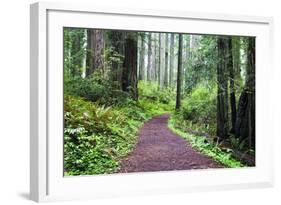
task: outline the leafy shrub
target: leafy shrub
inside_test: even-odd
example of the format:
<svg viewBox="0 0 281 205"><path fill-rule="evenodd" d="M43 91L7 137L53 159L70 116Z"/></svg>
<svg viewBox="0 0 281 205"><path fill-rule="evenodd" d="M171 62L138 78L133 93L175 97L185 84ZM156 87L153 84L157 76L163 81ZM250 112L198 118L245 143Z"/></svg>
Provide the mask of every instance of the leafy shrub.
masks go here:
<svg viewBox="0 0 281 205"><path fill-rule="evenodd" d="M118 89L107 80L97 73L96 72L93 76L85 78L80 77L70 78L69 77L64 80L64 85L65 93L76 96L85 98L86 99L93 102L98 102L99 104L103 104L108 106L117 104L121 104L126 103L126 102L129 97L128 93L122 91Z"/></svg>
<svg viewBox="0 0 281 205"><path fill-rule="evenodd" d="M165 88L160 90L157 83L155 82L151 82L139 81L138 87L139 89L139 106L143 108L145 112L152 116L160 114L167 112L171 112L174 109L175 105L175 91L171 88Z"/></svg>
<svg viewBox="0 0 281 205"><path fill-rule="evenodd" d="M155 82L151 82L139 81L138 85L139 91L139 95L141 99L144 99L152 101L157 102L164 104L168 104L175 100L175 93L174 89L168 87L160 90L158 84Z"/></svg>
<svg viewBox="0 0 281 205"><path fill-rule="evenodd" d="M136 141L136 134L141 124L154 116L165 112L170 111L174 108L174 93L168 89L158 90L157 83L148 83L140 82L139 87L139 100L138 102L130 98L128 94L117 89L101 76L97 75L87 78L73 78L65 77L64 116L64 163L65 175L87 175L109 173L113 173L118 171L120 160L131 151Z"/></svg>
<svg viewBox="0 0 281 205"><path fill-rule="evenodd" d="M64 136L64 166L66 175L86 175L108 173L114 172L118 169L119 163L119 159L127 154L132 148L136 139L135 135L141 123L142 122L128 117L128 113L109 107L100 106L94 103L88 102L81 98L65 95L64 100L64 117L65 121Z"/></svg>
<svg viewBox="0 0 281 205"><path fill-rule="evenodd" d="M198 129L202 129L203 131L207 131L213 134L215 133L216 119L216 89L214 88L209 88L202 86L198 86L200 87L195 88L191 94L183 100L181 111L182 119L190 122L190 126L197 127Z"/></svg>

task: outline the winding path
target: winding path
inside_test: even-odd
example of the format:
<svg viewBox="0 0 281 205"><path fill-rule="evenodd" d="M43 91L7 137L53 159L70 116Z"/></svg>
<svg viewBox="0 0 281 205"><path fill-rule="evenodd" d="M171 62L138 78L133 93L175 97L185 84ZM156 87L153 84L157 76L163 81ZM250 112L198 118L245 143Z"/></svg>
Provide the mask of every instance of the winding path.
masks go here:
<svg viewBox="0 0 281 205"><path fill-rule="evenodd" d="M146 122L140 130L139 135L138 141L135 148L121 163L120 173L134 172L157 171L180 170L197 169L216 168L223 167L216 162L210 158L197 152L182 138L171 131L167 127L167 123L169 115L165 114L165 115L158 116Z"/></svg>

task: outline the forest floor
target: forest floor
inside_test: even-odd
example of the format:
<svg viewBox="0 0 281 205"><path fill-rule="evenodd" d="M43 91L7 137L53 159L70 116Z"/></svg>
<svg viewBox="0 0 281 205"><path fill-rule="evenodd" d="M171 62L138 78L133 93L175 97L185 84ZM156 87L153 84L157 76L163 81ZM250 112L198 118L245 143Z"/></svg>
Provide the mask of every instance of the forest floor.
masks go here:
<svg viewBox="0 0 281 205"><path fill-rule="evenodd" d="M178 135L174 133L167 127L167 124L169 117L168 113L163 115L157 116L150 120L146 122L143 126L139 131L138 141L134 149L121 163L120 173L134 172L157 171L180 170L197 169L216 168L220 168L224 167L209 157L195 151L188 142Z"/></svg>

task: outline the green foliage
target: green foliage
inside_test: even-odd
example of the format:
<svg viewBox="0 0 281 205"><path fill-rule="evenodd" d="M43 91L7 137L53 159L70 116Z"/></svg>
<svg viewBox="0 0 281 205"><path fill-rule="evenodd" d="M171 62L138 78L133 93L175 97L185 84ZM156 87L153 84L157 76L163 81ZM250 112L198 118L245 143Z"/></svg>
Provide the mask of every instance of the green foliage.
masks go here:
<svg viewBox="0 0 281 205"><path fill-rule="evenodd" d="M124 56L120 54L111 47L111 48L106 49L105 52L105 60L107 63L107 65L109 69L113 67L111 66L115 63L119 65L121 65L123 62Z"/></svg>
<svg viewBox="0 0 281 205"><path fill-rule="evenodd" d="M185 88L184 88L187 93L191 92L193 88L200 84L208 82L214 82L216 78L216 73L217 53L213 51L217 50L216 49L216 36L203 35L201 36L194 36L195 45L190 51L190 58L185 62L185 66L187 69L186 74L184 77L186 82L185 83Z"/></svg>
<svg viewBox="0 0 281 205"><path fill-rule="evenodd" d="M159 79L155 76L151 77L150 81L138 81L138 102L131 98L129 93L121 90L124 77L123 67L125 56L124 50L126 38L137 40L138 38L143 40L144 46L139 45L138 52L142 53L144 58L148 58L148 32L132 32L113 30L103 30L105 47L100 57L104 65L101 72L95 70L93 74L84 78L86 74L86 67L90 61L94 60L95 50L87 50L87 29L75 28L64 28L64 136L64 145L65 175L85 175L111 173L118 171L120 160L131 151L136 141L136 134L142 123L156 115L174 112L176 95L175 84L166 88L160 89L157 82ZM219 56L217 52L217 36L211 35L183 35L184 40L183 65L184 71L182 79L182 108L173 115L169 122L171 129L189 141L191 145L201 152L210 156L229 167L239 167L243 165L232 159L232 152L229 148L226 153L215 144L204 138L193 135L185 134L188 128L214 135L216 134L217 112L216 103L218 82L217 81L217 65ZM233 37L233 54L233 61L236 59L234 81L236 100L238 100L247 78L246 74L248 38L238 37ZM246 142L235 136L230 136L227 142L239 150L244 150ZM159 33L152 35L152 50L160 48ZM174 60L177 58L179 35L175 35L174 50ZM152 58L151 64L159 65L159 59L154 62ZM175 81L176 71L175 65L173 72ZM131 56L128 51L126 58ZM160 73L156 70L158 78Z"/></svg>
<svg viewBox="0 0 281 205"><path fill-rule="evenodd" d="M64 166L66 175L85 175L109 173L115 172L118 168L119 164L119 159L127 154L132 148L136 139L135 135L141 123L141 121L131 117L132 113L122 111L109 107L106 108L90 102L88 102L81 98L65 95L64 102L64 116L65 120L64 137Z"/></svg>
<svg viewBox="0 0 281 205"><path fill-rule="evenodd" d="M189 95L183 100L182 104L183 104L180 112L177 116L184 121L187 121L186 124L188 127L192 127L194 129L207 132L211 134L215 134L216 130L216 91L217 93L215 86L209 87L209 88L205 86L199 86L195 88L194 88L191 94Z"/></svg>
<svg viewBox="0 0 281 205"><path fill-rule="evenodd" d="M70 76L76 76L74 75L80 76L82 75L83 67L83 59L85 58L86 48L86 31L85 29L71 28L64 28L64 73Z"/></svg>
<svg viewBox="0 0 281 205"><path fill-rule="evenodd" d="M171 88L165 88L161 90L159 88L158 84L155 82L151 82L139 81L138 87L139 89L139 98L138 105L150 116L160 115L161 114L173 111L175 106L175 93L173 89Z"/></svg>
<svg viewBox="0 0 281 205"><path fill-rule="evenodd" d="M65 175L89 175L96 174L113 173L118 170L120 160L131 151L136 141L136 134L141 124L155 115L166 112L170 105L161 103L157 101L152 100L154 93L147 90L146 97L142 96L138 103L127 96L123 97L113 95L110 90L106 86L107 82L96 77L97 78L76 78L65 82L64 111L65 126L64 131L64 163ZM140 85L139 89L150 88L144 83ZM156 91L160 93L168 91Z"/></svg>
<svg viewBox="0 0 281 205"><path fill-rule="evenodd" d="M97 72L96 71L94 75L93 76L85 78L79 77L73 77L75 78L69 77L65 77L64 84L64 92L73 95L80 97L82 97L90 101L99 103L107 106L126 103L129 97L128 93L122 91L116 88L116 86L112 83L106 79L102 77L102 75Z"/></svg>
<svg viewBox="0 0 281 205"><path fill-rule="evenodd" d="M182 123L182 122L178 120L174 114L169 120L168 125L168 126L171 130L185 139L190 143L192 147L193 147L200 152L212 158L218 162L228 167L232 168L243 167L244 165L240 162L235 159L232 155L232 150L228 148L225 152L217 145L219 144L214 143L210 140L208 140L204 137L190 134L185 131L184 132L185 127Z"/></svg>
<svg viewBox="0 0 281 205"><path fill-rule="evenodd" d="M240 138L230 133L230 135L228 139L225 141L230 144L233 149L241 151L241 152L249 154L253 156L255 155L255 151L254 150L249 148L248 143L248 139L246 138Z"/></svg>
<svg viewBox="0 0 281 205"><path fill-rule="evenodd" d="M139 81L138 85L139 91L139 95L140 99L146 100L154 103L155 104L156 103L164 105L169 105L172 109L172 104L174 103L176 95L175 91L173 88L169 87L163 89L159 89L158 83L154 82ZM171 109L167 109L170 110L172 110Z"/></svg>

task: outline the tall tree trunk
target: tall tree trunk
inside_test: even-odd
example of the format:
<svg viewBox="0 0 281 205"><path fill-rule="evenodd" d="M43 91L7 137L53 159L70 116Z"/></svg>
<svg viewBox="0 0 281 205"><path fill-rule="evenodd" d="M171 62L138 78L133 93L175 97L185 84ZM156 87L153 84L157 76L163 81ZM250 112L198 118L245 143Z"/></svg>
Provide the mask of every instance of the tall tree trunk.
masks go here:
<svg viewBox="0 0 281 205"><path fill-rule="evenodd" d="M174 70L174 35L175 34L171 33L170 46L170 67L169 72L170 70L169 75L169 82L170 86L173 86Z"/></svg>
<svg viewBox="0 0 281 205"><path fill-rule="evenodd" d="M248 38L247 53L247 59L246 76L246 80L244 88L239 99L238 106L235 134L243 139L247 139L248 141L248 147L252 149L255 149L255 38L251 37Z"/></svg>
<svg viewBox="0 0 281 205"><path fill-rule="evenodd" d="M137 33L133 33L131 32L126 35L125 46L125 54L123 70L122 75L122 90L126 92L131 93L130 94L134 100L138 100L138 89L137 68Z"/></svg>
<svg viewBox="0 0 281 205"><path fill-rule="evenodd" d="M86 76L90 75L91 74L95 71L98 70L102 72L104 72L104 40L103 31L101 30L92 29L88 29L87 34L87 53L86 72Z"/></svg>
<svg viewBox="0 0 281 205"><path fill-rule="evenodd" d="M109 46L111 49L113 53L114 58L119 60L112 61L112 80L118 82L118 87L121 87L121 81L122 71L123 63L122 65L123 60L122 56L124 56L124 50L125 32L121 31L113 30L108 32Z"/></svg>
<svg viewBox="0 0 281 205"><path fill-rule="evenodd" d="M194 36L191 34L189 40L189 52L190 50L189 55L189 59L192 60L193 58L193 43L194 39L193 41Z"/></svg>
<svg viewBox="0 0 281 205"><path fill-rule="evenodd" d="M159 68L158 73L159 77L158 81L160 89L162 89L164 84L164 72L165 60L164 49L164 45L165 41L164 34L159 33Z"/></svg>
<svg viewBox="0 0 281 205"><path fill-rule="evenodd" d="M147 80L150 81L151 79L151 72L152 68L151 70L152 60L152 39L151 41L152 35L150 31L148 34L148 54L147 69Z"/></svg>
<svg viewBox="0 0 281 205"><path fill-rule="evenodd" d="M227 54L226 56L227 48L227 41L226 37L218 37L217 42L218 51L218 55L217 74L218 89L217 94L217 136L221 138L222 139L226 139L228 136L229 127L228 112L228 85Z"/></svg>
<svg viewBox="0 0 281 205"><path fill-rule="evenodd" d="M189 35L184 35L185 39L184 37L185 52L183 56L184 60L183 59L184 64L183 68L183 72L182 87L183 92L186 86L186 74L188 70L188 60L190 48L189 44L190 42L188 36Z"/></svg>
<svg viewBox="0 0 281 205"><path fill-rule="evenodd" d="M145 58L144 54L145 50L145 34L143 33L141 33L140 36L141 45L140 50L140 56L139 61L140 59L139 66L139 80L144 80L145 76Z"/></svg>
<svg viewBox="0 0 281 205"><path fill-rule="evenodd" d="M159 80L159 64L160 66L159 61L159 57L160 59L159 54L159 34L155 33L155 81L157 81L160 87Z"/></svg>
<svg viewBox="0 0 281 205"><path fill-rule="evenodd" d="M103 31L101 30L95 30L95 34L94 49L95 54L94 63L94 69L95 69L99 70L104 71L104 40Z"/></svg>
<svg viewBox="0 0 281 205"><path fill-rule="evenodd" d="M151 74L150 76L152 81L155 81L156 79L156 75L155 77L156 73L156 51L157 53L156 48L156 35L154 32L152 35L151 45L152 47L151 63Z"/></svg>
<svg viewBox="0 0 281 205"><path fill-rule="evenodd" d="M243 80L241 78L241 67L240 69L241 65L240 59L241 51L240 53L241 46L241 42L239 41L241 41L240 37L232 37L232 47L233 63L235 79L237 79L239 81Z"/></svg>
<svg viewBox="0 0 281 205"><path fill-rule="evenodd" d="M232 38L230 37L228 37L228 67L227 65L229 72L229 77L230 87L229 85L230 91L230 99L231 117L231 128L230 132L233 133L234 133L236 121L236 114L237 116L236 109L236 105L235 88L235 79L233 63L232 45Z"/></svg>
<svg viewBox="0 0 281 205"><path fill-rule="evenodd" d="M87 49L86 66L86 76L88 76L92 74L94 70L94 65L93 67L94 59L94 30L90 29L87 29Z"/></svg>
<svg viewBox="0 0 281 205"><path fill-rule="evenodd" d="M73 65L72 72L72 76L82 76L82 73L83 59L79 54L81 51L82 47L81 42L82 36L78 35L74 35L76 36L72 39L72 44L70 52L71 52L72 62L72 67Z"/></svg>
<svg viewBox="0 0 281 205"><path fill-rule="evenodd" d="M176 110L179 110L181 106L181 84L182 78L181 80L182 76L182 45L183 43L182 34L179 34L179 38L178 55L178 61L177 78L177 83L176 100Z"/></svg>
<svg viewBox="0 0 281 205"><path fill-rule="evenodd" d="M165 36L165 65L164 80L164 86L167 87L168 87L168 82L169 84L168 79L168 68L169 70L168 65L168 56L169 40L168 35L170 34L166 33Z"/></svg>
<svg viewBox="0 0 281 205"><path fill-rule="evenodd" d="M186 37L185 41L186 39L185 55L185 64L187 65L189 58L190 46L189 35L184 36Z"/></svg>

